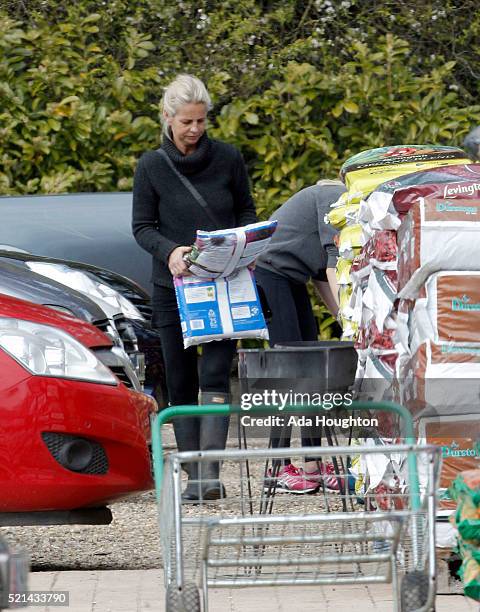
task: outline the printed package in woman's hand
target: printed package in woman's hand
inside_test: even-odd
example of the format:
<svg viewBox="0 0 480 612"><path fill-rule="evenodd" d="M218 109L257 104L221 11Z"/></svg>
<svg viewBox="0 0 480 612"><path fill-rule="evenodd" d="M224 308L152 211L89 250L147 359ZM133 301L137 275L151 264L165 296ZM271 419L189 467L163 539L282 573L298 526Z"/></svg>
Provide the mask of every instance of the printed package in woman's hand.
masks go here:
<svg viewBox="0 0 480 612"><path fill-rule="evenodd" d="M214 278L230 276L234 271L251 266L260 254L268 245L277 225L277 221L266 221L247 225L242 227L210 231L197 230L197 237L192 249L185 257L190 272L197 277L206 278Z"/></svg>
<svg viewBox="0 0 480 612"><path fill-rule="evenodd" d="M268 339L268 332L262 310L254 278L252 272L245 267L233 274L224 278L200 278L193 276L178 277L174 279L174 283L181 323L184 344L185 348L195 345L215 340L251 338Z"/></svg>

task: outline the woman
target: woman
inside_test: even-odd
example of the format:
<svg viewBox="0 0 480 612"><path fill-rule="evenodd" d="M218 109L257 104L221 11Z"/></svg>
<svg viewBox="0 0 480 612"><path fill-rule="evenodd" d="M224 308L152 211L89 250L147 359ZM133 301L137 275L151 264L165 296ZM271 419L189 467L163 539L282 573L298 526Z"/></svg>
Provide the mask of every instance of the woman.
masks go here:
<svg viewBox="0 0 480 612"><path fill-rule="evenodd" d="M329 212L331 204L335 202L346 189L341 182L324 180L295 194L271 215L278 223L276 231L266 250L258 258L255 274L258 285L264 292L272 314L268 325L270 347L283 342L314 341L318 340L318 331L306 284L311 279L316 291L334 316L338 313L338 292L335 273L338 250L334 243L335 229L324 222L325 214ZM287 458L281 466L275 466L279 470L275 486L277 490L298 494L311 493L318 489L320 480L333 487L337 486L336 479L320 473L323 465L313 459L305 463L305 470L297 469ZM291 427L273 427L271 433L272 447L290 447ZM310 428L302 428L302 446L319 446L322 442ZM331 470L328 464L325 469Z"/></svg>
<svg viewBox="0 0 480 612"><path fill-rule="evenodd" d="M206 132L207 114L211 106L209 94L201 80L189 75L179 75L165 90L163 98L163 139L161 149L144 153L138 163L134 179L132 228L136 241L153 256L152 280L154 284L152 325L160 332L165 365L167 385L170 405L229 403L229 377L236 346L234 341L213 341L202 345L202 357L197 368L197 347L184 349L180 322L172 279L189 273L184 259L195 239L197 229L213 230L245 225L257 221L254 204L250 192L245 164L239 151L229 144L210 139ZM228 430L228 417L203 416L184 419L175 419L174 430L179 451L224 449ZM203 463L199 474L197 464L184 465L190 479L182 497L187 500L216 499L226 494L219 480L219 463ZM208 209L204 208L175 170L188 180L207 203ZM199 476L202 482L201 487L197 484Z"/></svg>

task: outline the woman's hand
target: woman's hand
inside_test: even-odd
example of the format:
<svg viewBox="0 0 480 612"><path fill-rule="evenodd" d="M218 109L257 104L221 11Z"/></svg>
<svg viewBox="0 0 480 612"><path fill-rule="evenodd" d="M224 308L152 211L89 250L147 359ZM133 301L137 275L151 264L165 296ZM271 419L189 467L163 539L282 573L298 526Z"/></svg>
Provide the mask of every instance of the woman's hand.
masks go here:
<svg viewBox="0 0 480 612"><path fill-rule="evenodd" d="M192 250L192 246L181 246L174 249L171 253L168 259L168 266L170 271L173 276L185 276L190 275L187 265L183 258L185 254Z"/></svg>

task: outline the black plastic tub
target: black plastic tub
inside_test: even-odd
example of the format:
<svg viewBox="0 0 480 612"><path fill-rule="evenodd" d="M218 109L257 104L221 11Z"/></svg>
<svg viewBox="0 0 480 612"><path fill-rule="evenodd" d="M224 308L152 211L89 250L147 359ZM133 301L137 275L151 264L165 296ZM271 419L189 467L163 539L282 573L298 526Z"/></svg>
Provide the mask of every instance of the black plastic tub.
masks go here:
<svg viewBox="0 0 480 612"><path fill-rule="evenodd" d="M332 391L345 392L354 382L357 363L357 353L352 342L334 341L314 341L310 342L290 342L281 344L269 349L239 349L239 376L242 389L253 388L280 388L306 392L321 392Z"/></svg>

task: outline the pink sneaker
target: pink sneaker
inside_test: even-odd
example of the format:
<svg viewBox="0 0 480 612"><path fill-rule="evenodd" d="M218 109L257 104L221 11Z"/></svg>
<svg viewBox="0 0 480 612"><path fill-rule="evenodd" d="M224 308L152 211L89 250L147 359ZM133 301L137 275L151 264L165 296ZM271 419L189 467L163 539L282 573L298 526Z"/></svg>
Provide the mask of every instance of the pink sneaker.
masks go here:
<svg viewBox="0 0 480 612"><path fill-rule="evenodd" d="M319 469L312 472L305 472L303 469L306 478L319 484L323 481L325 487L330 490L335 491L340 491L339 482L343 483L343 477L335 475L335 468L332 462L324 462L319 464Z"/></svg>
<svg viewBox="0 0 480 612"><path fill-rule="evenodd" d="M268 475L271 478L270 485L266 482L265 487L265 491L271 491L275 490L276 493L283 493L304 494L313 493L317 491L319 487L319 483L308 479L303 471L291 464L289 464L280 469L276 478L272 477L272 469L269 470Z"/></svg>

